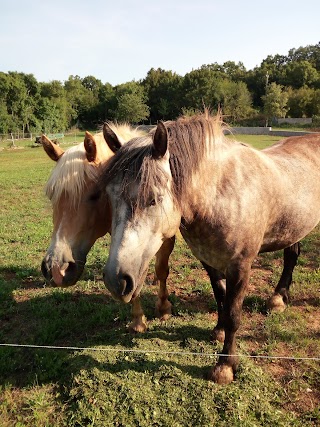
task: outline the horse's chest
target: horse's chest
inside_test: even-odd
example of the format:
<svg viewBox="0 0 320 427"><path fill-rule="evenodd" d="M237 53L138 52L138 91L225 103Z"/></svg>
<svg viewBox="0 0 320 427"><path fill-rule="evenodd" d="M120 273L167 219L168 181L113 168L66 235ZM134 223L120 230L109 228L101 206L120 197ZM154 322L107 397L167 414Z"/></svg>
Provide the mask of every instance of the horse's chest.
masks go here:
<svg viewBox="0 0 320 427"><path fill-rule="evenodd" d="M180 230L183 237L193 253L198 259L217 269L223 270L225 267L229 258L229 252L225 240L220 238L218 233L214 233L212 229L206 224L201 222L190 225L185 225L181 226Z"/></svg>

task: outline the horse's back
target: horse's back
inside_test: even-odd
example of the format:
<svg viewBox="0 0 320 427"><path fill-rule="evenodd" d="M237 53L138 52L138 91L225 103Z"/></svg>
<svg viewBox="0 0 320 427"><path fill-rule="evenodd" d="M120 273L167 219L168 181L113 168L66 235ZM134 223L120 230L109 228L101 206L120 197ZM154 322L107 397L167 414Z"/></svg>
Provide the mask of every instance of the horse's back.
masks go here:
<svg viewBox="0 0 320 427"><path fill-rule="evenodd" d="M271 146L260 151L268 156L301 156L304 158L313 157L320 149L320 133L316 133L312 134L308 134L300 136L295 136L289 137L279 141Z"/></svg>
<svg viewBox="0 0 320 427"><path fill-rule="evenodd" d="M230 145L219 157L219 178L215 184L215 191L201 192L206 209L201 210L209 213L205 219L196 218L194 224L181 231L197 257L210 264L210 257L219 258L218 266L235 253L253 253L271 251L285 248L302 239L320 222L320 135L285 139L269 148L261 151L242 145ZM216 170L207 171L207 176L213 176ZM198 241L199 234L206 247Z"/></svg>

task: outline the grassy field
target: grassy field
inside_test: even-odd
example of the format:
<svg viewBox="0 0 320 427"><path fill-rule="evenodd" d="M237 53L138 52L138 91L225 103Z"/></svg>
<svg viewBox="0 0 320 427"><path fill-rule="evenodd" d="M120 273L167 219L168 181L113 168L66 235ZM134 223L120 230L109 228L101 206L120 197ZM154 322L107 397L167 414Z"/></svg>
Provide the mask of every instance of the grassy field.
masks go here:
<svg viewBox="0 0 320 427"><path fill-rule="evenodd" d="M84 275L77 285L69 289L47 288L41 275L40 264L49 243L51 234L51 207L42 190L53 166L41 148L26 148L0 151L0 343L24 344L29 347L0 347L0 427L87 426L251 426L320 426L320 361L306 359L300 360L250 358L246 356L288 356L298 358L320 357L320 311L319 228L302 243L302 253L295 271L290 306L283 314L268 314L265 304L279 278L282 266L282 253L266 254L254 262L250 291L245 300L242 323L238 336L238 350L243 355L236 381L227 386L219 386L204 379L206 371L214 364L221 345L211 342L210 337L216 318L216 307L207 277L199 262L193 256L180 238L170 261L169 287L175 314L165 323L153 318L157 290L151 285L153 270L152 265L143 292L143 303L149 322L149 330L143 335L130 335L127 329L130 318L130 307L114 302L102 282L102 268L107 258L109 237L99 240L90 254ZM240 136L241 140L261 148L277 140L268 136L258 137ZM49 348L35 348L31 345Z"/></svg>
<svg viewBox="0 0 320 427"><path fill-rule="evenodd" d="M57 140L61 146L68 146L73 144L82 142L84 137L85 131L76 130L75 131L71 131L63 135L63 137L59 137ZM30 138L14 140L14 145L18 148L37 148L39 145L35 143L36 137L40 135L38 134ZM0 149L8 149L13 147L13 143L11 139L7 138L8 139L0 139ZM60 133L56 135L61 135ZM95 133L95 131L92 132Z"/></svg>

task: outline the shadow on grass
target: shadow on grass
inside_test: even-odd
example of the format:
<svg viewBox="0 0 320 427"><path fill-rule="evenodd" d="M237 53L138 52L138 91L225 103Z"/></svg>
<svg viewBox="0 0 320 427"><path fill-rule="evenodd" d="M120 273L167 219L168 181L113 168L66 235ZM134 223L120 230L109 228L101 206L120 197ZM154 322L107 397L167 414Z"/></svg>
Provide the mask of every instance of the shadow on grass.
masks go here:
<svg viewBox="0 0 320 427"><path fill-rule="evenodd" d="M195 323L184 324L192 306L195 313L198 307L202 313L213 311L203 305L203 294L195 293L178 302L178 296L174 302L179 306L174 309L178 316L164 323L153 322L152 327L145 334L131 335L125 326L131 319L130 306L115 302L107 291L100 290L94 293L84 292L77 289L43 288L38 270L14 269L1 269L0 274L0 295L1 299L0 316L0 343L86 348L104 346L122 349L145 348L143 342L150 341L150 347L166 351L188 351L192 348L201 352L201 346L209 344L212 326L205 321L199 325ZM62 389L80 370L96 368L111 372L119 372L125 370L135 370L141 372L146 369L155 372L164 364L178 368L194 378L203 378L207 370L192 363L191 358L181 363L165 360L159 355L156 361L144 360L136 355L134 361L128 361L123 358L102 362L80 350L25 348L4 347L0 346L0 385L10 384L14 386L32 386L36 383L45 383L56 382ZM258 297L246 297L244 304L244 311L266 314L265 301ZM143 295L144 310L149 319L153 318L155 295ZM27 296L23 292L17 296L13 291L26 289L32 293ZM217 349L211 345L213 357Z"/></svg>
<svg viewBox="0 0 320 427"><path fill-rule="evenodd" d="M103 346L126 348L135 348L137 336L141 340L157 340L169 343L176 343L178 348L183 347L187 337L196 340L209 340L210 336L207 329L190 325L179 327L160 324L143 335L131 335L125 325L131 320L131 307L114 301L107 291L85 292L75 288L44 288L42 279L37 269L5 268L0 270L0 344L11 344L72 347L81 348ZM89 366L101 365L104 369L108 369L108 363L100 365L89 356L84 356L73 350L32 348L28 347L10 347L0 346L0 385L10 384L15 387L32 386L36 383L45 383L55 381L62 386L78 371ZM149 319L153 318L156 297L150 294L142 296L146 314ZM125 370L123 363L118 362L118 368L110 365L110 369ZM155 362L150 368L156 370L164 361ZM192 305L198 305L197 297L193 295ZM180 303L179 311L183 311L184 303ZM190 311L186 302L185 313ZM204 296L198 295L202 302Z"/></svg>

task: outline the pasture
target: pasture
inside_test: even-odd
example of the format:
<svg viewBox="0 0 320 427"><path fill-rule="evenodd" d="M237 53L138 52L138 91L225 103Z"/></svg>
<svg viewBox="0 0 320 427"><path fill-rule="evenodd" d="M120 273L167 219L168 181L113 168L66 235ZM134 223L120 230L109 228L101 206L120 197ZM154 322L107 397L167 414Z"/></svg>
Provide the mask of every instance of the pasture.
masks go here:
<svg viewBox="0 0 320 427"><path fill-rule="evenodd" d="M44 197L43 188L53 166L41 147L0 151L0 343L28 345L24 347L0 346L0 426L182 426L320 426L320 361L311 359L320 357L320 310L319 227L303 241L301 255L293 276L290 305L284 313L268 314L265 303L277 281L282 269L282 251L261 256L254 263L249 295L245 299L242 323L238 336L238 351L243 356L236 381L227 386L219 386L204 379L205 373L215 360L222 346L209 340L216 318L216 306L206 273L180 238L169 261L170 273L168 284L174 315L164 323L153 317L157 290L151 285L154 271L151 267L142 295L142 303L149 321L149 331L140 335L130 335L126 327L130 320L130 306L114 302L102 282L102 269L107 257L109 238L100 239L89 254L86 269L78 284L67 289L45 287L39 267L51 237L51 205ZM238 136L240 140L262 148L276 141L276 137ZM269 358L265 356L278 356L284 358Z"/></svg>

